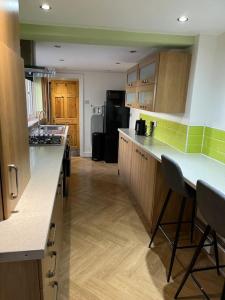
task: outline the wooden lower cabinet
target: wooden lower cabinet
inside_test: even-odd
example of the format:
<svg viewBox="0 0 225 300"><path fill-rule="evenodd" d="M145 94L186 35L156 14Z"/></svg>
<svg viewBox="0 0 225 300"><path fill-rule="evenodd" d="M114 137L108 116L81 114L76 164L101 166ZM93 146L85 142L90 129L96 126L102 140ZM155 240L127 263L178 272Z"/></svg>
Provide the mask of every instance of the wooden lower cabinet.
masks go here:
<svg viewBox="0 0 225 300"><path fill-rule="evenodd" d="M156 163L155 159L148 154L135 144L133 144L131 159L132 163L131 164L131 188L132 192L139 204L147 220L151 224L152 222L152 216L154 200L155 173Z"/></svg>
<svg viewBox="0 0 225 300"><path fill-rule="evenodd" d="M129 185L130 182L130 178L131 160L132 146L132 142L123 135L121 133L119 136L119 158L118 162L119 166L119 172L120 174Z"/></svg>
<svg viewBox="0 0 225 300"><path fill-rule="evenodd" d="M143 213L144 217L148 224L151 232L155 225L169 189L169 187L166 182L162 173L161 167L161 163L156 160L149 154L142 149L120 132L119 151L119 166L120 174L125 180ZM181 203L181 198L178 194L173 193L163 221L167 222L172 221L176 221ZM191 201L189 201L185 211L184 220L190 220L191 210ZM128 141L124 147L124 140ZM129 176L129 181L125 178ZM170 227L173 231L173 226Z"/></svg>
<svg viewBox="0 0 225 300"><path fill-rule="evenodd" d="M60 286L59 277L59 264L61 251L63 219L63 199L62 180L61 178L58 187L50 226L49 230L49 234L45 251L45 257L41 260L21 261L0 263L0 300L40 300L56 300L58 295Z"/></svg>

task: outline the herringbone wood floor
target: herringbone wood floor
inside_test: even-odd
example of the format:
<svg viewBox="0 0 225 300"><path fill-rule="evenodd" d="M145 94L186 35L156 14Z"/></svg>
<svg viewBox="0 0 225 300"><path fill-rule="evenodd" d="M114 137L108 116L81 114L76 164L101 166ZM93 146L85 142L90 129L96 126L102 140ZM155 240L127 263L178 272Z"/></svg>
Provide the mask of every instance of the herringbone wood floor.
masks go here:
<svg viewBox="0 0 225 300"><path fill-rule="evenodd" d="M190 250L180 251L174 267L173 276L174 281L167 283L165 274L171 251L164 239L158 235L155 249L148 250L149 236L137 212L132 198L122 180L117 174L117 166L82 158L73 158L72 165L72 174L70 182L70 193L66 205L65 214L63 250L60 269L61 285L59 300L148 300L173 299L173 296L184 273L183 265L187 265L191 256ZM209 291L214 293L212 299L218 299L218 293L221 289L222 279L217 277L215 271L200 276L202 281ZM187 299L204 299L190 279L181 294Z"/></svg>

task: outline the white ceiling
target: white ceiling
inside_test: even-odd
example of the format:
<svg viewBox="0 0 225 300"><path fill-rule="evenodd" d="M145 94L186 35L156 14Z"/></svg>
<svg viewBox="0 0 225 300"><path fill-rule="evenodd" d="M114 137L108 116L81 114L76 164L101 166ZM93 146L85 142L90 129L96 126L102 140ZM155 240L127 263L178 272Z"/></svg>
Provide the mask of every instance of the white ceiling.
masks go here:
<svg viewBox="0 0 225 300"><path fill-rule="evenodd" d="M146 48L141 48L105 46L87 45L64 43L36 42L36 65L40 66L53 67L62 69L79 70L88 70L115 71L124 72L135 64L142 58L148 55L154 49ZM135 50L138 52L130 54L129 50ZM60 45L62 48L55 48L54 45ZM64 59L64 61L60 61L60 59ZM116 64L118 62L121 64Z"/></svg>
<svg viewBox="0 0 225 300"><path fill-rule="evenodd" d="M60 25L71 26L98 27L116 29L121 29L133 31L171 33L190 34L203 33L220 33L225 31L225 0L62 0L46 0L52 7L51 11L46 13L39 8L43 0L20 0L20 18L22 22L27 23ZM177 22L177 17L184 14L188 15L191 21L181 24Z"/></svg>

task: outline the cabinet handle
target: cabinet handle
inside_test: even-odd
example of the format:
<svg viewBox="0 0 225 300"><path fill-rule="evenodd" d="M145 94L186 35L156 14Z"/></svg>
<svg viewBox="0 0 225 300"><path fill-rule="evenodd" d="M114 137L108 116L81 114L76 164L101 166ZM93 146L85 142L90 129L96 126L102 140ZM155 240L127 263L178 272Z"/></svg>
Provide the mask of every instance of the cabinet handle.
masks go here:
<svg viewBox="0 0 225 300"><path fill-rule="evenodd" d="M51 287L55 289L56 289L55 300L59 299L58 298L58 293L59 285L57 281L53 281L55 282L50 283Z"/></svg>
<svg viewBox="0 0 225 300"><path fill-rule="evenodd" d="M52 247L55 243L56 229L56 224L55 223L51 223L50 228L50 234L54 228L53 234L53 238L48 240L47 245L47 247Z"/></svg>
<svg viewBox="0 0 225 300"><path fill-rule="evenodd" d="M18 167L14 164L10 164L9 166L8 164L9 170L11 173L14 169L15 173L16 183L16 193L12 192L10 194L12 199L16 199L18 196L18 192L19 194L18 189Z"/></svg>
<svg viewBox="0 0 225 300"><path fill-rule="evenodd" d="M50 254L51 259L52 257L56 258L54 260L54 264L53 269L48 271L47 276L49 278L50 278L54 277L56 272L57 258L57 253L56 251L52 251Z"/></svg>

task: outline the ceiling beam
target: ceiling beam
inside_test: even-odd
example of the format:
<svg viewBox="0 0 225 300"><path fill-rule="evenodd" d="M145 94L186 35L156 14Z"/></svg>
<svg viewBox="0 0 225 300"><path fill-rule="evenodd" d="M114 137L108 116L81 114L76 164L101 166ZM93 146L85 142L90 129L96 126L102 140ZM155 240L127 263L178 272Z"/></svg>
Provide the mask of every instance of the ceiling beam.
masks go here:
<svg viewBox="0 0 225 300"><path fill-rule="evenodd" d="M67 42L85 44L105 45L126 46L152 46L189 46L194 44L194 36L171 35L154 33L144 33L124 31L118 31L102 29L71 27L55 26L45 25L25 24L21 24L20 29L21 39L33 40L38 41L61 42Z"/></svg>

